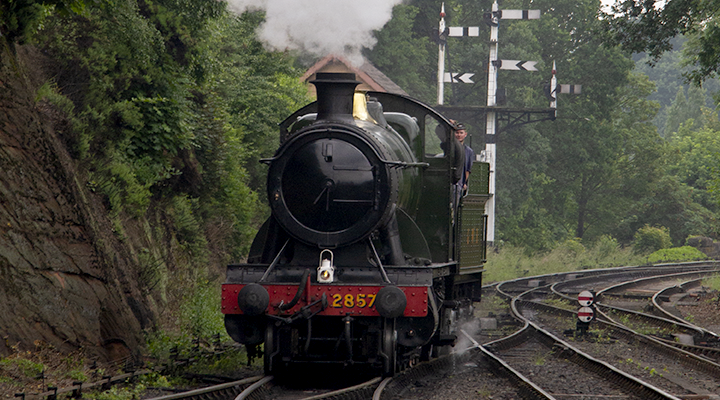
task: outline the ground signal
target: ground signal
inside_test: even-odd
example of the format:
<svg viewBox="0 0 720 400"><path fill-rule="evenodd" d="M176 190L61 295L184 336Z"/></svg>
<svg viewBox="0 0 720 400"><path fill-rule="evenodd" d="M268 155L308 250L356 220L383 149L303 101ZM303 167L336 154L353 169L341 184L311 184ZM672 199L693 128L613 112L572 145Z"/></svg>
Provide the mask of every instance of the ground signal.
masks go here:
<svg viewBox="0 0 720 400"><path fill-rule="evenodd" d="M594 316L594 312L593 308L589 307L582 307L578 310L577 314L578 320L582 322L587 323L593 320Z"/></svg>
<svg viewBox="0 0 720 400"><path fill-rule="evenodd" d="M578 303L582 306L586 307L592 305L594 301L594 297L593 293L587 290L586 290L579 292L578 299Z"/></svg>

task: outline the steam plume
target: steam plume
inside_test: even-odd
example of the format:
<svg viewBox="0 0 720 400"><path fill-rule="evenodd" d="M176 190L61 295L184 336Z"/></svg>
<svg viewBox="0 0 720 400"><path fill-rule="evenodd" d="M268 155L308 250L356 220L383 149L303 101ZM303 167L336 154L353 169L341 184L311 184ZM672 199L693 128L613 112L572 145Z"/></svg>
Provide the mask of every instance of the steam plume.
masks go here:
<svg viewBox="0 0 720 400"><path fill-rule="evenodd" d="M363 47L372 48L376 42L371 31L381 29L391 17L394 5L399 4L403 0L367 0L363 1L351 0L227 0L231 10L241 13L247 10L262 9L266 11L266 22L259 27L258 36L271 50L301 50L320 56L331 54L341 54L356 66L362 64L362 57L360 52Z"/></svg>

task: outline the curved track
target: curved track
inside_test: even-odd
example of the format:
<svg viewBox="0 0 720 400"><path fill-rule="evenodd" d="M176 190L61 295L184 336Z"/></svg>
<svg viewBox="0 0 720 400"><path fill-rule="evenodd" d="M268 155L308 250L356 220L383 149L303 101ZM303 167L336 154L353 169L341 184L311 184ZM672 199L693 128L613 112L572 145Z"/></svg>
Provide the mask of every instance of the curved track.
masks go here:
<svg viewBox="0 0 720 400"><path fill-rule="evenodd" d="M308 394L276 384L270 377L256 377L256 382L233 386L245 390L235 394L235 399L412 399L463 398L477 394L481 390L470 387L465 394L456 394L467 381L478 377L483 384L491 380L502 389L492 393L495 398L556 399L572 398L635 399L714 399L720 391L720 346L714 348L718 335L712 331L689 323L666 309L671 300L699 287L702 279L718 273L718 263L702 262L593 270L518 279L484 287L484 299L477 314L480 329L462 331L464 344L458 344L453 354L422 363L391 378L373 380L339 390ZM577 295L582 289L597 292L596 317L587 332L576 327ZM689 344L671 338L691 336L695 343ZM204 394L201 398L233 398ZM183 397L173 395L162 400L175 400Z"/></svg>
<svg viewBox="0 0 720 400"><path fill-rule="evenodd" d="M720 366L707 355L717 352L712 347L681 344L662 339L670 331L702 338L705 345L717 336L713 333L678 319L658 316L601 303L596 306L599 316L589 334L578 336L578 331L573 328L576 310L579 306L575 301L580 290L596 290L601 300L637 296L638 288L642 288L648 307L653 308L652 299L661 296L656 294L677 284L678 279L698 279L717 273L717 264L705 262L648 267L636 267L543 276L504 282L496 286L496 290L510 301L512 314L526 325L516 333L498 341L502 347L514 346L516 353L528 353L530 357L539 357L543 350L533 350L533 340L545 344L547 354L563 355L581 367L620 385L630 393L623 396L645 398L691 398L688 396L714 396L720 386ZM642 317L647 332L639 333L621 322ZM552 387L554 378L538 376L535 380L550 392L555 393L566 389ZM608 315L622 313L626 316L614 322ZM486 348L497 349L498 342L485 343ZM629 349L618 354L617 349L623 346ZM681 365L671 370L667 365ZM599 392L610 393L606 387ZM558 370L549 365L548 371ZM538 339L537 333L546 337Z"/></svg>

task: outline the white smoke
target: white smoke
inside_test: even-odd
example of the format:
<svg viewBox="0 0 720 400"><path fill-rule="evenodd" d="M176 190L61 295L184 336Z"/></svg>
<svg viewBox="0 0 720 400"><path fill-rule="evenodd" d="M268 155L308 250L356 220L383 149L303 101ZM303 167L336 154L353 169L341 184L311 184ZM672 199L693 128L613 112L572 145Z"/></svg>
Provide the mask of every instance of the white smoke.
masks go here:
<svg viewBox="0 0 720 400"><path fill-rule="evenodd" d="M257 34L270 50L299 50L309 52L320 57L331 54L342 55L356 66L362 65L361 48L371 48L377 43L372 34L373 30L379 30L391 19L393 7L403 0L367 0L363 1L351 0L227 0L231 10L238 13L261 9L266 11L266 20L259 28Z"/></svg>
<svg viewBox="0 0 720 400"><path fill-rule="evenodd" d="M481 332L479 319L474 318L461 324L460 328L457 332L458 339L452 351L457 354L462 354L472 348L476 347L476 342L472 341L480 339L470 339L473 338L479 338Z"/></svg>

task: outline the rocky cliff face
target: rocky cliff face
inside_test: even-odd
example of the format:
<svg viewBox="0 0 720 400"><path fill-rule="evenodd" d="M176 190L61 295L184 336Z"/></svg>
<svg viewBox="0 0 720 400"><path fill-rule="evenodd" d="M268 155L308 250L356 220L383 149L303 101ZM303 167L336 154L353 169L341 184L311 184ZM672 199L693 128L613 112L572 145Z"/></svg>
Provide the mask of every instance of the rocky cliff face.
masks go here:
<svg viewBox="0 0 720 400"><path fill-rule="evenodd" d="M35 89L27 69L28 59L20 48L15 55L0 38L0 339L0 357L9 354L13 349L32 350L37 343L47 343L62 351L84 348L89 356L103 361L113 358L113 351L134 352L142 343L141 330L150 326L154 318L152 309L135 281L137 275L128 245L118 241L111 231L111 225L97 196L87 190L81 171L65 149L51 122L52 111L35 102Z"/></svg>

